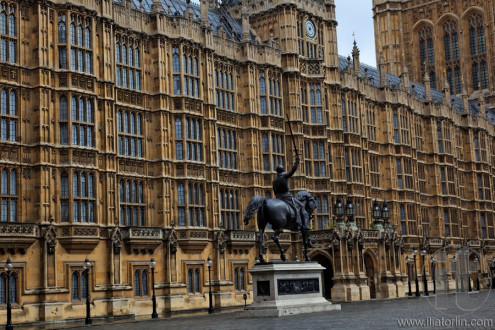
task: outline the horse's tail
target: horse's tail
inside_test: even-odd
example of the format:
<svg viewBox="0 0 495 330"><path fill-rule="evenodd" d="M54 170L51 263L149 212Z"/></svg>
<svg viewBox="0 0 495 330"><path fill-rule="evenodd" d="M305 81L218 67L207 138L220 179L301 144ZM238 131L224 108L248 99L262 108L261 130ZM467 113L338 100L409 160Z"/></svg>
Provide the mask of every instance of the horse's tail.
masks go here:
<svg viewBox="0 0 495 330"><path fill-rule="evenodd" d="M250 222L249 221L253 215L263 204L265 200L265 198L261 196L257 195L251 199L251 200L245 212L244 222L246 225Z"/></svg>

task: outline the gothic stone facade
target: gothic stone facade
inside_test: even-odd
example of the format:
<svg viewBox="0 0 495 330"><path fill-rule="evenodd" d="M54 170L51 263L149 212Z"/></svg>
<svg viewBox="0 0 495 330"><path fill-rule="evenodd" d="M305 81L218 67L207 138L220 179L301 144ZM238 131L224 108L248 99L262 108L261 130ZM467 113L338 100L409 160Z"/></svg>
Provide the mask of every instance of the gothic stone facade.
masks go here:
<svg viewBox="0 0 495 330"><path fill-rule="evenodd" d="M451 255L461 246L471 246L480 260L480 277L486 282L489 258L494 254L495 131L484 102L473 104L467 98L451 100L448 87L443 94L431 90L427 78L424 85L410 83L407 71L399 78L360 64L357 46L352 60L337 56L335 8L333 1L231 1L221 5L203 0L199 6L180 2L91 0L60 1L0 1L0 255L13 261L14 269L8 285L4 274L0 274L0 303L4 304L7 291L13 304L13 323L84 318L87 286L93 316L143 315L151 313L151 256L156 260L155 285L159 314L207 309L208 271L205 260L210 255L215 307L243 306L243 293L252 299L252 282L247 270L255 263L256 224L243 225L242 214L253 194L270 196L274 169L280 162L289 166L295 160L285 116L289 116L302 163L291 183L293 190L307 188L317 198L318 210L312 223L313 259L325 265L325 294L337 301L402 296L406 271L405 256L420 245L431 253L442 248ZM331 209L337 198L353 197L357 227L336 225ZM373 223L370 210L375 199L388 201L392 211L391 226ZM280 237L291 259L302 256L298 233L286 232ZM272 242L266 241L268 260L279 258ZM91 263L88 281L82 267L86 255ZM426 273L431 285L429 264Z"/></svg>
<svg viewBox="0 0 495 330"><path fill-rule="evenodd" d="M460 95L464 88L471 97L478 99L481 92L490 103L494 103L495 78L494 73L495 68L493 43L494 39L495 20L493 6L493 1L474 0L462 1L449 0L445 1L435 0L373 0L373 7L375 26L376 52L378 58L382 57L386 64L386 71L398 75L402 73L404 65L407 66L413 80L421 82L426 71L429 75L432 87L440 90L448 83L453 94Z"/></svg>

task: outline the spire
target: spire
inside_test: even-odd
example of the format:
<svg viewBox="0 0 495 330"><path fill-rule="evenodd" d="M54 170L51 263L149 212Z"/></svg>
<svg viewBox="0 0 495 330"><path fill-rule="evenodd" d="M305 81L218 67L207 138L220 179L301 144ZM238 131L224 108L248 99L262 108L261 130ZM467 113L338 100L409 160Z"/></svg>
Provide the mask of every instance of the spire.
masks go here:
<svg viewBox="0 0 495 330"><path fill-rule="evenodd" d="M353 66L354 72L356 75L360 75L360 61L359 57L360 53L358 46L357 48L357 43L355 39L353 44L354 44L352 52L353 60Z"/></svg>
<svg viewBox="0 0 495 330"><path fill-rule="evenodd" d="M381 53L380 52L379 61L380 80L380 87L385 87L386 85L386 77L385 68L386 66L385 59Z"/></svg>
<svg viewBox="0 0 495 330"><path fill-rule="evenodd" d="M467 92L466 87L464 83L464 81L462 78L462 98L463 110L465 113L469 113L468 92L467 94Z"/></svg>
<svg viewBox="0 0 495 330"><path fill-rule="evenodd" d="M483 116L483 114L484 116L486 111L485 104L485 100L483 94L484 93L480 93L479 102L479 114Z"/></svg>
<svg viewBox="0 0 495 330"><path fill-rule="evenodd" d="M163 7L160 0L153 0L152 6L151 9L151 13L154 14L158 13L163 14L164 12Z"/></svg>
<svg viewBox="0 0 495 330"><path fill-rule="evenodd" d="M450 86L447 79L445 79L444 87L443 88L444 98L444 102L446 105L450 105L451 100L450 102L451 95L450 90Z"/></svg>
<svg viewBox="0 0 495 330"><path fill-rule="evenodd" d="M244 4L241 9L242 30L242 40L245 41L250 40L250 29L249 16L248 9Z"/></svg>
<svg viewBox="0 0 495 330"><path fill-rule="evenodd" d="M201 24L201 25L205 27L210 26L210 24L208 16L208 5L207 0L201 0L200 5Z"/></svg>
<svg viewBox="0 0 495 330"><path fill-rule="evenodd" d="M425 91L425 100L426 102L430 102L431 100L431 90L430 79L429 75L427 71L426 70L424 76L423 80Z"/></svg>
<svg viewBox="0 0 495 330"><path fill-rule="evenodd" d="M403 88L407 91L409 91L409 75L408 70L406 65L404 63L402 70L402 80Z"/></svg>

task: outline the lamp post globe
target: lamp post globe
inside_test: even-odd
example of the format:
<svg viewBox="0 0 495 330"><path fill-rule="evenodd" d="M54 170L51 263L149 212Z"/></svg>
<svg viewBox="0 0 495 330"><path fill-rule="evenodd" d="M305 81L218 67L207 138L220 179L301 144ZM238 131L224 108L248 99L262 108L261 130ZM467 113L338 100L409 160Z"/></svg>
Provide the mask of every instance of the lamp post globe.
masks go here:
<svg viewBox="0 0 495 330"><path fill-rule="evenodd" d="M10 257L8 257L5 264L4 269L6 273L7 277L6 286L6 293L7 313L7 320L5 328L7 330L13 330L12 320L11 313L11 300L9 286L10 277L13 267Z"/></svg>
<svg viewBox="0 0 495 330"><path fill-rule="evenodd" d="M207 262L209 278L209 304L208 313L210 314L214 313L214 310L212 302L212 297L211 278L211 268L213 264L213 263L210 257L208 257Z"/></svg>
<svg viewBox="0 0 495 330"><path fill-rule="evenodd" d="M91 264L86 256L84 263L83 264L84 272L86 280L86 293L85 291L86 297L86 313L85 324L92 324L92 319L90 313L90 305L89 288L90 284L89 283L89 272L91 265Z"/></svg>
<svg viewBox="0 0 495 330"><path fill-rule="evenodd" d="M414 247L412 252L413 256L414 267L415 283L415 290L416 288L415 296L418 297L420 296L419 287L419 285L417 273L417 267L416 263L417 249L415 248Z"/></svg>
<svg viewBox="0 0 495 330"><path fill-rule="evenodd" d="M151 257L150 264L151 271L152 285L152 306L153 304L152 318L158 318L156 302L155 288L154 273L155 273L154 270L156 266L156 262L153 257L152 259Z"/></svg>

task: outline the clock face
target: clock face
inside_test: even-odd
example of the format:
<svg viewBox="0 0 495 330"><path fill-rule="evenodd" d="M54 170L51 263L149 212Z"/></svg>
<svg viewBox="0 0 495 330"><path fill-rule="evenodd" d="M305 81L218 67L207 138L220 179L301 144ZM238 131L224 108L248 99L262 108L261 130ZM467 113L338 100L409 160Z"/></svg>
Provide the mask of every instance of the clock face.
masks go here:
<svg viewBox="0 0 495 330"><path fill-rule="evenodd" d="M313 21L309 20L307 20L305 24L306 28L306 33L308 37L313 38L314 38L316 33L316 29L314 24Z"/></svg>

